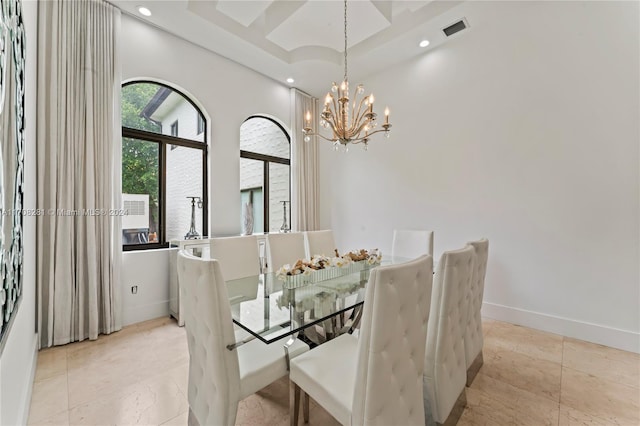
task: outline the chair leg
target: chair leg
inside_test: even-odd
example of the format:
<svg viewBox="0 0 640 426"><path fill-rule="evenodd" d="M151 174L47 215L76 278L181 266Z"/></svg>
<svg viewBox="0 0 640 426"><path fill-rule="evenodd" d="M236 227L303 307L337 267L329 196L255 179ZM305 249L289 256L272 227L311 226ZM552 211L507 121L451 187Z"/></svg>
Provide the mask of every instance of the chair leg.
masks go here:
<svg viewBox="0 0 640 426"><path fill-rule="evenodd" d="M290 394L289 398L290 414L290 426L297 426L298 424L299 411L300 393L300 388L297 384L290 380Z"/></svg>
<svg viewBox="0 0 640 426"><path fill-rule="evenodd" d="M470 387L479 371L483 364L483 354L482 349L470 366L467 371L467 375L466 386Z"/></svg>
<svg viewBox="0 0 640 426"><path fill-rule="evenodd" d="M307 424L309 423L309 395L305 392L303 390L303 413L304 423Z"/></svg>

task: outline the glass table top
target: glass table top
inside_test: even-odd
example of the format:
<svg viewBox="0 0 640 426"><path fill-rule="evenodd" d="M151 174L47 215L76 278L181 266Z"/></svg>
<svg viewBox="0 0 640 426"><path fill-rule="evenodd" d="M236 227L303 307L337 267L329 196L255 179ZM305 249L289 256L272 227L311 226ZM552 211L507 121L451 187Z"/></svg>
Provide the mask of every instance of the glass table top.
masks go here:
<svg viewBox="0 0 640 426"><path fill-rule="evenodd" d="M270 273L227 281L227 286L233 320L237 325L265 343L271 343L358 306L363 304L365 288L372 267L360 271L291 289L286 288L283 283L274 273ZM382 265L401 263L408 260L404 258L383 258Z"/></svg>

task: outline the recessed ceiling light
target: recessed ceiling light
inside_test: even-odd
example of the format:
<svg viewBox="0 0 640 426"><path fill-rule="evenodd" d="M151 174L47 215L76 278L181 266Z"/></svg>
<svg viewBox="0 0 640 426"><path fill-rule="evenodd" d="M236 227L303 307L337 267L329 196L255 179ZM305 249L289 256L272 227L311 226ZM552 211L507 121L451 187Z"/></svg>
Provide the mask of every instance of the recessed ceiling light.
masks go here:
<svg viewBox="0 0 640 426"><path fill-rule="evenodd" d="M292 78L290 77L286 79L286 82L289 83L293 83L296 81Z"/></svg>
<svg viewBox="0 0 640 426"><path fill-rule="evenodd" d="M143 6L138 6L137 9L139 13L145 16L151 16L152 13L151 12L149 9Z"/></svg>
<svg viewBox="0 0 640 426"><path fill-rule="evenodd" d="M425 39L426 40L422 40L419 44L420 47L427 47L430 43L429 41Z"/></svg>

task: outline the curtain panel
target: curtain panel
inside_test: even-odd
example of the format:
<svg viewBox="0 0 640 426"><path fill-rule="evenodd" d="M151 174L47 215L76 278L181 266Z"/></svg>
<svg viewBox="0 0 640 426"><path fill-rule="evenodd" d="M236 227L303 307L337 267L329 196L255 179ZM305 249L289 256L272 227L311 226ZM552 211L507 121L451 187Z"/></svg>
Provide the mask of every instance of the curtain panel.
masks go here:
<svg viewBox="0 0 640 426"><path fill-rule="evenodd" d="M308 231L317 230L319 226L319 215L318 158L317 136L313 136L309 142L304 142L303 128L304 118L307 111L311 112L312 120L312 127L317 130L317 99L292 87L291 92L291 121L292 143L292 194L291 213L292 229L298 231Z"/></svg>
<svg viewBox="0 0 640 426"><path fill-rule="evenodd" d="M121 188L120 159L121 148L119 103L121 78L118 48L120 10L101 0L47 0L38 3L37 203L43 214L37 218L37 266L38 328L40 348L88 339L97 339L99 333L109 333L121 329L121 285L120 281L121 249L121 224L118 215Z"/></svg>

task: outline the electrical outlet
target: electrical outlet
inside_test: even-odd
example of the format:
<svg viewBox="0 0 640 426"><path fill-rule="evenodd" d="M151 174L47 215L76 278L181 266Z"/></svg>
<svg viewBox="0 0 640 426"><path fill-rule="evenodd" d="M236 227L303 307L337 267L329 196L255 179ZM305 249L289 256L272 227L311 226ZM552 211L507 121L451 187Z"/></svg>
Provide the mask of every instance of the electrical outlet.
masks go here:
<svg viewBox="0 0 640 426"><path fill-rule="evenodd" d="M132 286L131 287L131 293L133 294L137 294L138 288L138 286L136 285Z"/></svg>

